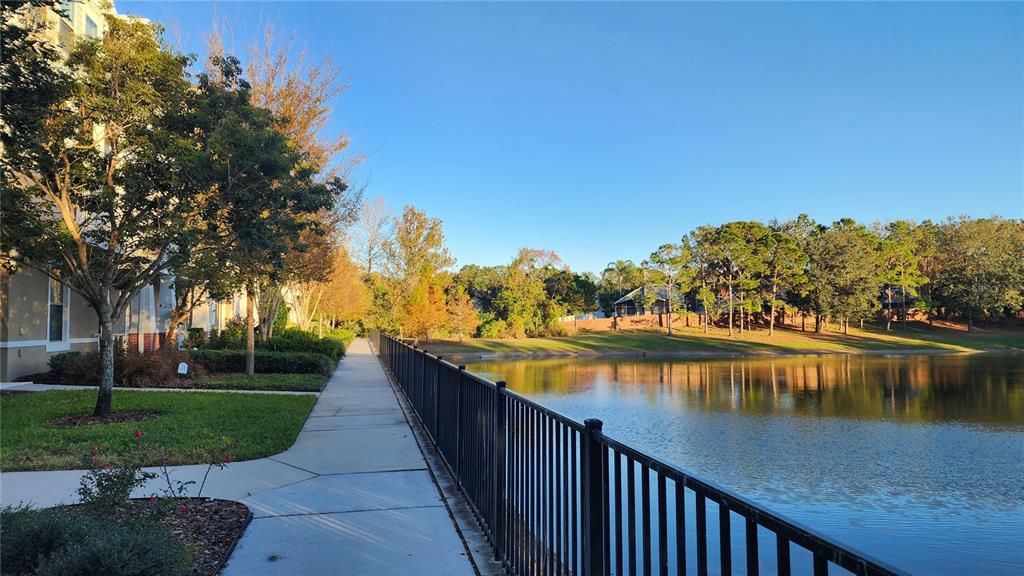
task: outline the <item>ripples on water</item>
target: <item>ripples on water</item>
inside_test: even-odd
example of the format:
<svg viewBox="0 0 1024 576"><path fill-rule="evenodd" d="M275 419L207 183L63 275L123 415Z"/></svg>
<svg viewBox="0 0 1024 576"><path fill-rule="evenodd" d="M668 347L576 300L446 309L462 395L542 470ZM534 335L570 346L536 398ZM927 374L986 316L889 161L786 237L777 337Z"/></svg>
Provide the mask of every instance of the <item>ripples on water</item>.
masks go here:
<svg viewBox="0 0 1024 576"><path fill-rule="evenodd" d="M641 359L568 359L524 360L468 364L468 370L508 382L510 388L574 418L601 418L606 434L742 494L763 505L915 574L1024 575L1024 355L888 356L810 356L700 361Z"/></svg>

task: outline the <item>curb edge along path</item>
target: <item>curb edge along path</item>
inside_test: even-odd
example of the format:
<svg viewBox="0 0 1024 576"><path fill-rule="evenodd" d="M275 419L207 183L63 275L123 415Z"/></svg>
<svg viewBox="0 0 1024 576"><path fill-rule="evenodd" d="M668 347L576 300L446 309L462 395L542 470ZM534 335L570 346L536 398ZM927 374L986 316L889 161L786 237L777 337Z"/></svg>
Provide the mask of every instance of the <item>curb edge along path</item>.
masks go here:
<svg viewBox="0 0 1024 576"><path fill-rule="evenodd" d="M401 574L471 575L478 573L469 556L470 547L461 536L478 543L474 526L463 524L461 533L455 526L449 505L459 506L457 498L443 496L425 457L431 449L422 452L393 387L365 339L355 341L326 386L291 449L264 459L239 462L210 473L203 496L238 500L250 507L255 517L239 542L222 574L226 576L256 575ZM75 500L75 491L83 471L12 472L0 474L0 500L6 505L22 501L45 507ZM172 467L173 480L200 480L207 467L202 465ZM155 481L138 492L142 496L160 488Z"/></svg>

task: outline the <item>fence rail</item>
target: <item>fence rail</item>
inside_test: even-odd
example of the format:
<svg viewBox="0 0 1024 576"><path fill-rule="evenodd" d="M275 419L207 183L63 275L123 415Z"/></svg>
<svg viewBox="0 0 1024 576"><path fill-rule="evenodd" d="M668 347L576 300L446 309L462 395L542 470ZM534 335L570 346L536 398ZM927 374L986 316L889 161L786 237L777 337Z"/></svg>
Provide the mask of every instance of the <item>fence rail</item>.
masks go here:
<svg viewBox="0 0 1024 576"><path fill-rule="evenodd" d="M588 419L582 424L507 390L504 382L490 382L434 355L379 332L371 332L371 341L378 357L400 387L460 487L499 560L512 575L597 575L774 574L802 574L905 575L905 573L760 507L731 492L603 435L600 420Z"/></svg>

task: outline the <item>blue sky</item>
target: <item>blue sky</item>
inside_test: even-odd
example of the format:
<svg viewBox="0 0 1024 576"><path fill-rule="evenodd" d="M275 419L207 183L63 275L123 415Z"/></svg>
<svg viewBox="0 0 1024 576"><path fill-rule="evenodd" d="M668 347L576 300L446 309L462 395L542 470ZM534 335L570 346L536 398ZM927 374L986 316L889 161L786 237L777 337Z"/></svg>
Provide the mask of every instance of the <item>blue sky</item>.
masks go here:
<svg viewBox="0 0 1024 576"><path fill-rule="evenodd" d="M368 155L354 178L369 183L368 196L382 196L396 211L409 202L442 219L449 245L459 263L495 264L509 261L520 246L555 250L573 269L598 271L615 258L643 259L660 244L676 240L696 226L738 219L788 218L804 212L825 223L847 215L860 220L939 219L952 215L1024 217L1024 5L1005 3L722 3L527 3L121 2L118 10L162 21L188 51L200 53L215 14L230 21L229 48L241 57L267 24L295 36L311 57L328 54L343 67L352 87L337 100L330 132L346 131L355 151Z"/></svg>

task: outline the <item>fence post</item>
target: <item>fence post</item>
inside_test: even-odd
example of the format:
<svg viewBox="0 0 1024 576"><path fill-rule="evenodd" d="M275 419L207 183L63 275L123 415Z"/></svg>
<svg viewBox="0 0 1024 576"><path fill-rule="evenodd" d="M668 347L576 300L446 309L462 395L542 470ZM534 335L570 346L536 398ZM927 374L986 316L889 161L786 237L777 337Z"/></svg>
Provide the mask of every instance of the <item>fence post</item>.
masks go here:
<svg viewBox="0 0 1024 576"><path fill-rule="evenodd" d="M605 555L603 550L606 517L604 511L605 496L608 489L603 471L603 445L600 441L603 425L602 421L597 419L586 419L581 465L582 473L583 518L584 572L587 576L602 576L608 573L604 563Z"/></svg>
<svg viewBox="0 0 1024 576"><path fill-rule="evenodd" d="M439 381L441 376L443 356L437 356L436 367L433 381L432 390L432 401L431 401L433 413L433 432L432 436L436 444L438 444L439 430L438 432L439 420L439 393L440 385Z"/></svg>
<svg viewBox="0 0 1024 576"><path fill-rule="evenodd" d="M456 478L460 485L462 484L461 468L463 439L462 436L462 409L461 405L463 384L464 379L465 365L458 365L459 372L455 388L455 431L456 449L455 460Z"/></svg>
<svg viewBox="0 0 1024 576"><path fill-rule="evenodd" d="M504 557L505 547L505 500L507 419L506 412L506 381L497 381L495 391L495 413L493 438L495 443L494 452L495 464L493 468L494 472L494 524L493 528L495 560L502 561Z"/></svg>

